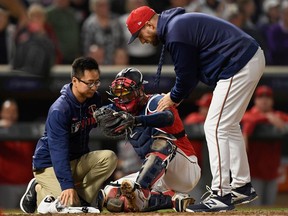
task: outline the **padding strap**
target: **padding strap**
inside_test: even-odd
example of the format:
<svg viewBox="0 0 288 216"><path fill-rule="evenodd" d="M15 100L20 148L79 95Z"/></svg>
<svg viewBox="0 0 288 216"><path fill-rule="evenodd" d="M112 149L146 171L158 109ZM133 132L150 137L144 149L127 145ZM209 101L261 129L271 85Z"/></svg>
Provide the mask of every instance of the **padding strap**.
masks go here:
<svg viewBox="0 0 288 216"><path fill-rule="evenodd" d="M172 135L178 139L183 138L181 137L185 137L186 133L185 130L183 130L180 132Z"/></svg>
<svg viewBox="0 0 288 216"><path fill-rule="evenodd" d="M154 194L152 192L149 200L148 207L143 210L144 212L153 211L164 209L168 209L173 207L173 203L171 199L171 196L160 193Z"/></svg>

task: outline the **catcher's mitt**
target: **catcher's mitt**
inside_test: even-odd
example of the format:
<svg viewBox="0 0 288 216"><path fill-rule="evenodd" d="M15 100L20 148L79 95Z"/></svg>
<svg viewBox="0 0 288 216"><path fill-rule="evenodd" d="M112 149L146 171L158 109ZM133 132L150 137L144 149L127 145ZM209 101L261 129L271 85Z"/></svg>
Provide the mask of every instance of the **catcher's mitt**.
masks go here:
<svg viewBox="0 0 288 216"><path fill-rule="evenodd" d="M110 108L106 107L102 107L98 109L93 113L93 116L96 120L97 124L100 128L105 136L115 139L124 138L131 132L134 126L135 119L132 115L128 113L123 111L117 112L114 110Z"/></svg>

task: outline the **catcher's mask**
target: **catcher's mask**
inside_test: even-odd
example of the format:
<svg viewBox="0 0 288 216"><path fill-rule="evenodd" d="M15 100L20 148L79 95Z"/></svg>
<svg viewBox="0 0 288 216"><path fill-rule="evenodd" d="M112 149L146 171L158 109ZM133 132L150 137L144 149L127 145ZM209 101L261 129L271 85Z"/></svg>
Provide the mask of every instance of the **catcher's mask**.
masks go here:
<svg viewBox="0 0 288 216"><path fill-rule="evenodd" d="M130 113L136 113L138 107L144 95L143 89L144 90L143 84L148 82L143 80L143 76L141 72L138 70L134 68L126 68L119 72L116 76L110 87L110 92L107 92L112 96L113 96L112 102L120 109L124 111L126 111Z"/></svg>

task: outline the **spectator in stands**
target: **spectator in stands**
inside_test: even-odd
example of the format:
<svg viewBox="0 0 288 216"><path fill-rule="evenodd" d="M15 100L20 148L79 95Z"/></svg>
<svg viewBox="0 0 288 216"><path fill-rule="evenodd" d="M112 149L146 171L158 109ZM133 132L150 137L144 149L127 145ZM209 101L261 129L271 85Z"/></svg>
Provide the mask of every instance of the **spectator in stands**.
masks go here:
<svg viewBox="0 0 288 216"><path fill-rule="evenodd" d="M16 29L15 25L9 23L9 16L8 11L4 10L5 9L0 8L0 64L9 64L12 58L13 53L15 48L14 39L16 31Z"/></svg>
<svg viewBox="0 0 288 216"><path fill-rule="evenodd" d="M197 12L200 12L214 16L221 17L221 16L223 13L225 7L226 1L212 0L203 0L205 1L201 1L197 8Z"/></svg>
<svg viewBox="0 0 288 216"><path fill-rule="evenodd" d="M28 21L28 18L25 5L24 6L23 1L19 0L0 0L0 5L8 11L9 11L10 15L11 15L17 19L17 24L19 28L25 27Z"/></svg>
<svg viewBox="0 0 288 216"><path fill-rule="evenodd" d="M182 7L184 8L190 4L190 0L170 0L169 3L170 1L170 6L171 8L178 7Z"/></svg>
<svg viewBox="0 0 288 216"><path fill-rule="evenodd" d="M94 56L99 56L99 59L95 59L100 63L98 64L110 65L114 64L114 53L119 49L126 48L126 41L124 37L123 31L119 22L115 14L111 13L109 0L90 0L89 2L91 14L84 22L82 27L81 34L83 46L83 52L84 56L89 56L91 47L97 46L97 50L93 50L98 53L94 53Z"/></svg>
<svg viewBox="0 0 288 216"><path fill-rule="evenodd" d="M260 16L257 24L257 28L258 28L265 41L265 44L267 44L267 35L269 31L270 26L279 22L280 18L280 1L278 0L265 0L263 4L263 12L261 16ZM270 55L267 49L266 50L266 55L267 63L270 64L270 57L267 57Z"/></svg>
<svg viewBox="0 0 288 216"><path fill-rule="evenodd" d="M200 9L202 2L202 0L190 0L190 2L185 8L187 12L199 12L201 8Z"/></svg>
<svg viewBox="0 0 288 216"><path fill-rule="evenodd" d="M89 1L85 0L70 0L71 5L74 9L75 10L76 18L80 24L81 27L83 23L83 22L90 14L89 5Z"/></svg>
<svg viewBox="0 0 288 216"><path fill-rule="evenodd" d="M263 85L256 88L254 99L254 106L246 112L242 120L242 128L244 137L246 141L248 160L249 160L252 183L258 195L258 199L253 202L253 205L257 205L261 206L266 205L271 205L275 204L278 186L277 179L279 175L279 171L281 156L281 146L284 140L280 138L276 140L258 139L250 139L258 126L263 125L272 125L279 134L288 133L288 114L273 109L274 100L273 99L273 90L268 86Z"/></svg>
<svg viewBox="0 0 288 216"><path fill-rule="evenodd" d="M45 78L49 76L50 71L52 67L55 63L56 46L54 46L52 39L49 37L48 30L45 26L45 13L44 9L41 5L35 4L29 6L27 13L28 15L28 22L26 26L18 31L15 41L16 45L15 56L14 56L12 65L13 69L20 70L34 75L38 75Z"/></svg>
<svg viewBox="0 0 288 216"><path fill-rule="evenodd" d="M12 99L8 99L4 101L1 108L0 117L0 127L10 127L18 121L19 113L18 109L18 105L16 101Z"/></svg>
<svg viewBox="0 0 288 216"><path fill-rule="evenodd" d="M144 47L139 40L135 40L134 43L133 43L128 46L125 44L129 58L129 64L132 65L145 65L158 64L158 52L157 48L147 43ZM124 40L128 42L131 36L131 35L126 26L126 21L130 12L135 9L141 6L147 5L147 4L146 0L126 0L126 13L119 17L119 21L121 25L124 35L125 39Z"/></svg>
<svg viewBox="0 0 288 216"><path fill-rule="evenodd" d="M17 140L17 136L14 140L4 140L0 139L0 204L0 209L6 208L9 209L15 209L19 208L19 202L22 196L26 189L27 184L33 176L31 168L32 158L33 153L35 148L36 142L30 141ZM1 133L5 133L11 127L17 125L19 116L19 111L17 102L13 99L7 99L2 103L0 111L0 127Z"/></svg>
<svg viewBox="0 0 288 216"><path fill-rule="evenodd" d="M96 44L94 44L90 46L89 47L88 53L86 53L87 58L88 57L94 58L93 59L97 60L97 61L100 65L104 65L105 57L105 50L101 47L96 45Z"/></svg>
<svg viewBox="0 0 288 216"><path fill-rule="evenodd" d="M114 54L114 59L113 64L116 65L128 66L129 64L129 58L127 54L127 50L123 48L120 48L116 50Z"/></svg>
<svg viewBox="0 0 288 216"><path fill-rule="evenodd" d="M252 15L252 11L254 7L254 3L251 2L251 0L240 0L241 4L243 4L244 5L240 5L233 3L227 4L224 12L223 13L222 18L223 18L233 24L240 28L245 32L254 38L260 45L265 54L267 53L267 44L265 39L262 33L252 21L252 18L248 16L249 13L251 17ZM251 12L243 12L247 10Z"/></svg>
<svg viewBox="0 0 288 216"><path fill-rule="evenodd" d="M80 53L80 24L76 18L76 14L74 10L70 5L70 0L53 0L53 4L48 7L46 12L47 17L47 21L52 27L58 39L59 43L60 50L62 54L63 58L61 64L71 64L76 57L79 57Z"/></svg>
<svg viewBox="0 0 288 216"><path fill-rule="evenodd" d="M29 6L27 13L28 13L29 23L29 28L36 29L43 34L47 35L50 40L52 41L55 52L55 60L52 62L56 64L61 64L62 60L62 54L59 47L59 42L55 32L51 25L47 22L45 8L39 4L35 3L34 3Z"/></svg>
<svg viewBox="0 0 288 216"><path fill-rule="evenodd" d="M280 14L280 18L279 22L275 23L276 24L271 25L267 31L267 35L268 55L268 64L273 65L288 65L288 0L284 0L281 5Z"/></svg>
<svg viewBox="0 0 288 216"><path fill-rule="evenodd" d="M278 22L280 18L280 1L278 0L264 0L262 8L263 8L263 12L259 18L258 23L257 25L261 27L265 27L264 26L273 24Z"/></svg>
<svg viewBox="0 0 288 216"><path fill-rule="evenodd" d="M206 185L208 185L211 181L212 176L211 175L209 166L209 162L208 151L206 141L205 139L201 140L193 139L190 138L190 142L191 142L195 150L197 158L198 158L198 164L200 165L201 169L201 177L198 183L194 189L193 190L191 196L195 198L197 200L195 201L200 201L201 197L206 190ZM212 93L209 92L202 95L200 99L196 101L196 105L198 106L198 110L195 112L190 113L184 120L185 129L189 135L188 131L191 126L195 125L199 125L203 131L203 135L204 133L204 129L203 127L208 111L212 98Z"/></svg>
<svg viewBox="0 0 288 216"><path fill-rule="evenodd" d="M256 8L255 1L253 0L237 0L236 3L238 5L240 13L242 14L243 19L243 23L242 27L244 28L248 28L250 29L255 27L255 24L253 18L255 16Z"/></svg>

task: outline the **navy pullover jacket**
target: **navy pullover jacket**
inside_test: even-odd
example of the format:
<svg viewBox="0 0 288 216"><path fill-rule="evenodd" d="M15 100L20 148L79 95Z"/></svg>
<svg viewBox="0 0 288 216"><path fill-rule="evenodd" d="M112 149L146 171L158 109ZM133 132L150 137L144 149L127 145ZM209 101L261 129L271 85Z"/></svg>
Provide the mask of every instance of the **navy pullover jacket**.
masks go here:
<svg viewBox="0 0 288 216"><path fill-rule="evenodd" d="M221 79L226 79L231 77L244 67L255 54L259 47L258 43L250 36L234 25L222 19L204 14L200 13L185 13L184 8L175 8L161 12L159 16L157 27L157 34L160 40L169 52L174 63L174 68L176 75L176 79L175 84L171 91L170 95L172 100L177 103L188 96L200 81L210 86L216 85L217 81Z"/></svg>
<svg viewBox="0 0 288 216"><path fill-rule="evenodd" d="M72 92L72 83L63 86L60 97L53 103L49 110L46 122L44 135L40 138L37 144L33 158L33 171L40 171L48 167L53 167L57 178L60 184L62 190L70 188L74 188L74 183L71 172L70 161L79 158L90 151L88 146L89 138L89 134L92 128L96 127L96 122L93 116L93 111L101 106L101 100L100 95L97 91L92 98L88 99L83 103L79 103Z"/></svg>

